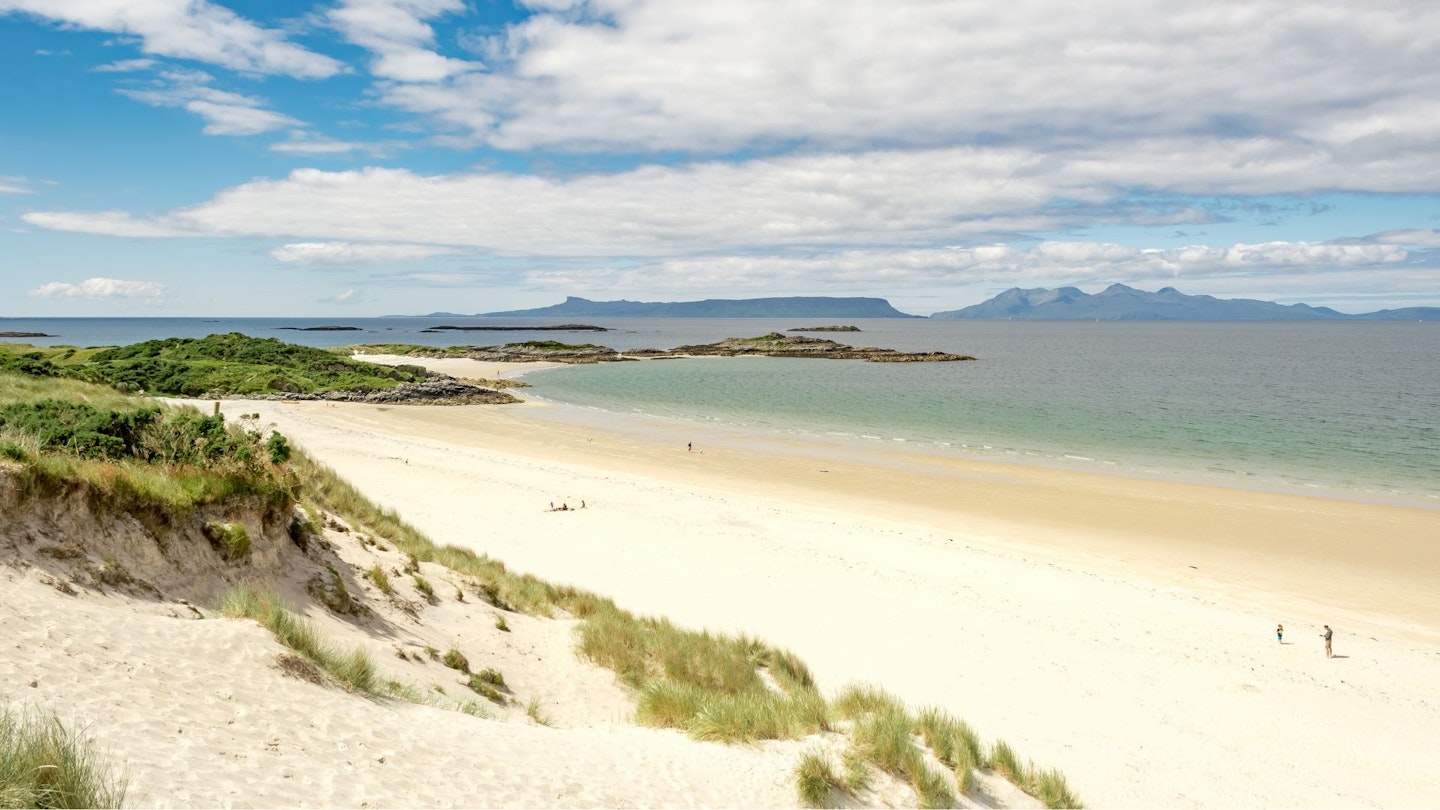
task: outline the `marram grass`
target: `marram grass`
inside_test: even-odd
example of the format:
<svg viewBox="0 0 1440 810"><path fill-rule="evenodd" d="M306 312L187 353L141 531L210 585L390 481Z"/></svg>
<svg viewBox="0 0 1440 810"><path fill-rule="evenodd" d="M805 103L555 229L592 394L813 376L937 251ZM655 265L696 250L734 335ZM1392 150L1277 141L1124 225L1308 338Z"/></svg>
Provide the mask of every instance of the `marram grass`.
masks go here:
<svg viewBox="0 0 1440 810"><path fill-rule="evenodd" d="M836 775L829 756L822 750L817 749L806 752L801 758L794 773L798 796L802 806L812 808L821 808L838 806L833 799L837 792L844 792L846 788L845 783Z"/></svg>
<svg viewBox="0 0 1440 810"><path fill-rule="evenodd" d="M220 600L218 610L228 616L253 619L271 631L280 642L314 663L338 682L352 690L373 696L386 693L385 686L377 676L373 660L360 648L347 652L337 650L326 643L312 625L287 608L273 591L258 585L239 584L229 591Z"/></svg>
<svg viewBox="0 0 1440 810"><path fill-rule="evenodd" d="M5 708L0 710L0 808L117 808L122 806L127 788L126 779L112 775L108 763L96 752L94 743L89 737L68 727L53 715L29 711L23 712Z"/></svg>
<svg viewBox="0 0 1440 810"><path fill-rule="evenodd" d="M357 527L384 537L415 560L436 563L456 572L496 608L550 617L560 610L577 620L577 651L584 657L611 670L639 694L636 718L641 724L680 729L700 739L745 743L766 739L796 739L832 729L835 720L850 720L852 745L843 758L842 790L853 795L869 786L871 766L888 771L912 783L923 806L946 806L955 800L950 776L928 764L921 744L954 773L954 784L963 793L972 788L975 769L995 766L968 725L938 710L925 710L912 719L902 701L875 685L849 686L828 703L820 696L810 671L796 655L753 639L680 629L665 619L637 617L617 607L612 600L568 586L555 586L534 577L510 572L503 563L455 546L438 547L392 511L376 506L331 470L296 451L292 459L308 496ZM1011 750L1016 785L1052 807L1081 807L1057 771L1019 765ZM1009 746L999 743L1002 760ZM505 618L497 614L497 628Z"/></svg>

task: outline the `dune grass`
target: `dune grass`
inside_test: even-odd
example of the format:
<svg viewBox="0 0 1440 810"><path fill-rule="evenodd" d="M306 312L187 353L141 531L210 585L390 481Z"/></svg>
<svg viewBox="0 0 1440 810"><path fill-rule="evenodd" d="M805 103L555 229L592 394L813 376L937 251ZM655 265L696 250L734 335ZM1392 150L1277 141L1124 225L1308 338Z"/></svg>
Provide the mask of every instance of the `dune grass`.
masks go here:
<svg viewBox="0 0 1440 810"><path fill-rule="evenodd" d="M0 712L0 808L117 808L123 805L127 789L127 779L111 775L109 764L97 752L91 738L69 728L53 715L2 708Z"/></svg>
<svg viewBox="0 0 1440 810"><path fill-rule="evenodd" d="M837 718L851 721L852 748L844 758L844 778L834 782L852 794L867 787L871 766L908 780L925 807L952 806L957 786L962 793L972 788L976 768L995 766L968 725L937 709L927 709L913 717L899 700L876 686L849 686L828 703L819 693L808 667L795 655L752 638L685 630L662 618L638 617L618 608L611 600L568 586L555 586L531 576L510 572L503 563L463 548L437 546L392 511L378 507L328 468L296 451L292 460L309 496L322 507L392 543L417 561L434 562L472 580L472 586L487 602L503 610L550 617L562 612L581 621L576 627L578 654L611 670L638 694L637 721L647 725L680 729L699 739L746 743L767 739L796 739L832 729ZM1052 807L1081 807L1058 771L1018 765L1011 781ZM930 756L954 772L954 779L931 765ZM497 614L496 627L504 630L504 616Z"/></svg>
<svg viewBox="0 0 1440 810"><path fill-rule="evenodd" d="M844 793L849 792L846 784L835 772L830 757L822 750L815 749L806 752L801 758L794 772L797 791L800 802L804 807L821 808L838 806L833 800L838 792Z"/></svg>
<svg viewBox="0 0 1440 810"><path fill-rule="evenodd" d="M377 677L374 661L360 648L347 652L336 650L324 641L314 627L283 604L273 591L260 585L239 584L221 598L217 609L228 617L253 619L274 633L278 641L312 662L346 688L371 696L386 694L385 684Z"/></svg>

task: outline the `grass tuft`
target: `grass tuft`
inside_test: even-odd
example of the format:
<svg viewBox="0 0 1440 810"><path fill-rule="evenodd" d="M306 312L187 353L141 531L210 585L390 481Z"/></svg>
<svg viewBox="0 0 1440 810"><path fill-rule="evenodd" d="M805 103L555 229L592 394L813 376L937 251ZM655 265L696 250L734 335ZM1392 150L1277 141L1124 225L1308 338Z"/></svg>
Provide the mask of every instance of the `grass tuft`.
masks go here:
<svg viewBox="0 0 1440 810"><path fill-rule="evenodd" d="M798 795L802 807L821 808L839 806L833 801L836 791L846 791L846 783L836 775L830 759L823 751L817 749L806 752L801 758L794 772Z"/></svg>
<svg viewBox="0 0 1440 810"><path fill-rule="evenodd" d="M352 690L373 696L382 694L383 686L377 677L374 663L364 651L358 648L348 652L337 651L325 643L313 626L298 616L283 604L274 592L262 586L242 584L234 587L221 598L218 611L230 617L253 619L271 631L280 642L314 663L338 682Z"/></svg>
<svg viewBox="0 0 1440 810"><path fill-rule="evenodd" d="M69 808L117 808L123 805L128 781L110 775L108 764L96 753L94 744L86 735L69 729L56 716L12 711L9 707L0 710L0 807Z"/></svg>

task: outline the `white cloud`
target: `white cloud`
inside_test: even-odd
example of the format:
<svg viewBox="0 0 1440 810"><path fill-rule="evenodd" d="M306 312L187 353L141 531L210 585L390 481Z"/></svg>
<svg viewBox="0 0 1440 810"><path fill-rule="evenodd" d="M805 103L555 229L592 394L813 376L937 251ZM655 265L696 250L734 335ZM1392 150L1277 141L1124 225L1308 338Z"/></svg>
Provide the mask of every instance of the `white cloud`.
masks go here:
<svg viewBox="0 0 1440 810"><path fill-rule="evenodd" d="M131 72L147 70L157 65L157 60L145 58L136 58L116 61L91 68L91 72Z"/></svg>
<svg viewBox="0 0 1440 810"><path fill-rule="evenodd" d="M353 288L348 288L334 296L318 299L316 303L342 305L358 305L366 302L366 297L360 290Z"/></svg>
<svg viewBox="0 0 1440 810"><path fill-rule="evenodd" d="M423 245L327 242L323 243L292 243L270 251L268 255L279 261L289 263L324 264L347 264L419 259L433 256L452 254L457 251L440 247Z"/></svg>
<svg viewBox="0 0 1440 810"><path fill-rule="evenodd" d="M1043 242L1027 249L1003 244L972 247L907 250L852 250L806 255L752 255L678 259L621 268L587 268L530 272L526 277L533 285L564 291L607 290L669 291L675 293L778 289L813 289L817 286L885 293L918 288L949 288L981 282L1020 285L1108 284L1117 281L1155 286L1215 278L1272 277L1283 274L1311 277L1333 273L1398 269L1410 254L1396 246L1291 242L1151 249L1096 242Z"/></svg>
<svg viewBox="0 0 1440 810"><path fill-rule="evenodd" d="M285 41L283 32L260 27L225 8L203 0L0 0L0 12L23 12L81 28L138 36L144 53L214 63L231 69L285 75L307 79L324 78L340 72L343 66L335 60Z"/></svg>
<svg viewBox="0 0 1440 810"><path fill-rule="evenodd" d="M29 194L34 192L27 185L26 178L0 175L0 194Z"/></svg>
<svg viewBox="0 0 1440 810"><path fill-rule="evenodd" d="M113 279L96 277L78 283L50 282L30 291L30 296L103 299L118 298L158 298L164 294L164 285L152 282Z"/></svg>
<svg viewBox="0 0 1440 810"><path fill-rule="evenodd" d="M1440 230L1432 229L1409 229L1407 230L1392 230L1373 235L1369 239L1379 244L1396 245L1404 245L1420 247L1440 247Z"/></svg>
<svg viewBox="0 0 1440 810"><path fill-rule="evenodd" d="M424 21L435 17L465 11L462 0L343 0L327 13L327 18L349 41L372 52L371 73L379 77L404 82L435 82L481 68L479 64L444 56L431 49L435 33Z"/></svg>
<svg viewBox="0 0 1440 810"><path fill-rule="evenodd" d="M1252 136L1338 155L1349 150L1364 154L1369 137L1393 138L1432 156L1440 76L1432 67L1440 57L1440 5L1404 0L1376 0L1360 12L1353 0L1220 0L1159 12L1153 0L1116 0L1100 4L905 0L881 3L751 0L699 4L654 0L527 3L538 12L490 41L487 72L458 76L443 85L383 87L386 100L505 149L551 146L580 149L728 151L749 146L801 142L835 149L880 142L925 146L962 142L1095 144L1117 139Z"/></svg>
<svg viewBox="0 0 1440 810"><path fill-rule="evenodd" d="M137 237L141 238L195 236L203 235L151 220L140 220L123 211L103 211L99 212L34 212L23 214L21 219L29 224L50 230L122 237Z"/></svg>
<svg viewBox="0 0 1440 810"><path fill-rule="evenodd" d="M1173 139L1046 155L1015 147L965 148L806 155L731 163L715 161L558 178L490 172L427 176L400 169L372 168L338 173L303 168L282 179L253 181L221 192L206 202L147 219L76 213L26 215L29 223L58 229L130 235L140 226L184 234L236 235L320 242L394 243L460 247L518 256L679 257L717 252L760 252L809 247L921 247L1105 223L1153 225L1202 223L1209 215L1173 201L1178 196L1215 193L1227 184L1253 194L1284 193L1313 173L1325 173L1341 186L1352 181L1399 190L1429 182L1429 164L1392 161L1347 170L1326 163L1323 154L1276 156L1265 142L1248 139L1231 145ZM1134 196L1147 187L1166 198L1166 209L1157 211Z"/></svg>
<svg viewBox="0 0 1440 810"><path fill-rule="evenodd" d="M262 100L218 89L208 85L214 78L202 71L184 70L169 70L152 82L150 89L118 89L119 93L140 102L154 106L179 107L202 117L206 122L203 132L210 135L254 135L298 125L302 123L286 115L266 109Z"/></svg>

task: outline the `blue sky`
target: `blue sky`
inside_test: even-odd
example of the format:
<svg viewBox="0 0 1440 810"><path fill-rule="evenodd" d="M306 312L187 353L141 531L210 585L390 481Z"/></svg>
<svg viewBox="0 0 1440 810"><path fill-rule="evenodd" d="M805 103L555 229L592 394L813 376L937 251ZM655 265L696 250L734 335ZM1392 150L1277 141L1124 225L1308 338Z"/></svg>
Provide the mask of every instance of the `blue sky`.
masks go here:
<svg viewBox="0 0 1440 810"><path fill-rule="evenodd" d="M565 296L662 301L790 295L877 295L916 315L973 304L1012 286L1101 288L1110 284L1324 305L1350 312L1440 303L1440 10L1422 0L1209 0L1190 9L1152 0L1080 4L1047 0L860 0L851 4L802 0L532 0L337 0L312 5L194 0L0 0L0 316L347 315L490 311L555 304Z"/></svg>

